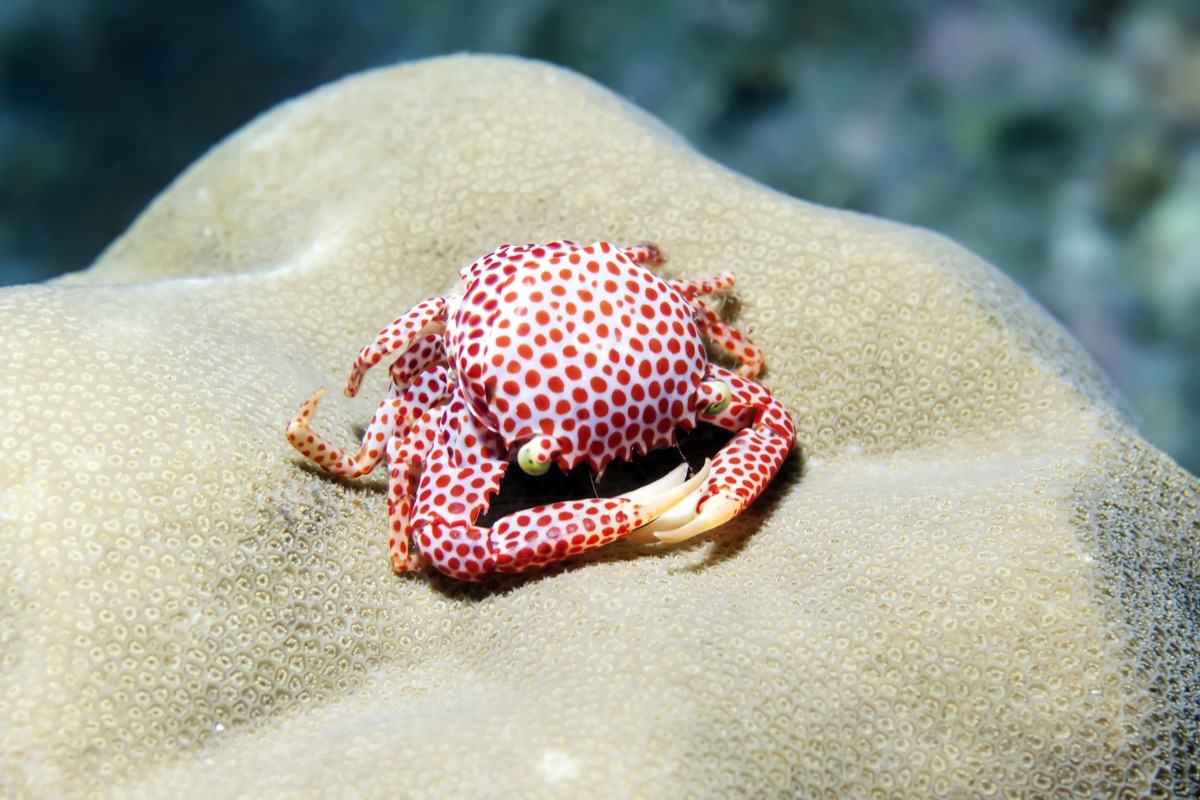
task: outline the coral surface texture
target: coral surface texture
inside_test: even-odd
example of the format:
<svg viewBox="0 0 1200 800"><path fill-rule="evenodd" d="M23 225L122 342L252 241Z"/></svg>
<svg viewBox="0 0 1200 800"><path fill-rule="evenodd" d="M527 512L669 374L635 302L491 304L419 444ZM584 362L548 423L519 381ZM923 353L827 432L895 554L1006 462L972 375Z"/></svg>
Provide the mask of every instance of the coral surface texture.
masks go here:
<svg viewBox="0 0 1200 800"><path fill-rule="evenodd" d="M900 797L1189 795L1197 790L1198 481L1140 438L1097 368L1045 313L991 266L933 233L792 200L706 161L662 125L589 81L553 67L514 59L456 56L353 76L270 111L212 151L168 188L88 272L0 293L0 575L0 785L5 796L388 797ZM430 573L394 575L386 555L384 476L343 482L311 469L283 438L284 424L316 386L340 387L356 349L416 301L451 289L459 267L502 244L560 239L661 244L669 278L737 271L736 300L722 309L765 350L768 385L797 421L797 452L758 503L710 536L672 548L621 543L555 569L467 585ZM386 387L379 369L355 400L330 395L317 422L336 441L355 443Z"/></svg>

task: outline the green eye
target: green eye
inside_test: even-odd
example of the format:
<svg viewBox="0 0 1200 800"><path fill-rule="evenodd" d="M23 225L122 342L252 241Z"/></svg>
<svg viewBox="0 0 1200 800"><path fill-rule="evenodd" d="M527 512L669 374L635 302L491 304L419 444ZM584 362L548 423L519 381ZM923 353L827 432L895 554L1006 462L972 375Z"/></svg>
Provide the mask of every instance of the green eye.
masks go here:
<svg viewBox="0 0 1200 800"><path fill-rule="evenodd" d="M712 384L719 389L721 396L719 400L711 404L706 408L705 413L709 415L715 415L725 410L729 405L731 401L731 390L728 384L722 381L719 381Z"/></svg>
<svg viewBox="0 0 1200 800"><path fill-rule="evenodd" d="M538 476L546 473L550 466L550 450L544 442L545 437L536 437L519 448L517 460L518 464L523 471L530 475Z"/></svg>

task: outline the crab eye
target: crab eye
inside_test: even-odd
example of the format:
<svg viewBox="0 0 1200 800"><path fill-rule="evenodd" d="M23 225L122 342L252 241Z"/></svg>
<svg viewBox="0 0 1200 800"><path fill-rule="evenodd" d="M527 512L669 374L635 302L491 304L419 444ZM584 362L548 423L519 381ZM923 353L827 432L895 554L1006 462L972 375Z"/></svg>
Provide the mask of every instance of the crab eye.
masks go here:
<svg viewBox="0 0 1200 800"><path fill-rule="evenodd" d="M529 475L538 476L545 474L548 470L552 459L552 448L553 440L546 436L538 436L521 446L518 451L517 462L521 469Z"/></svg>
<svg viewBox="0 0 1200 800"><path fill-rule="evenodd" d="M731 399L731 390L728 384L722 381L715 381L711 385L720 394L720 399L712 403L705 409L705 413L709 415L716 415L723 411L730 405Z"/></svg>

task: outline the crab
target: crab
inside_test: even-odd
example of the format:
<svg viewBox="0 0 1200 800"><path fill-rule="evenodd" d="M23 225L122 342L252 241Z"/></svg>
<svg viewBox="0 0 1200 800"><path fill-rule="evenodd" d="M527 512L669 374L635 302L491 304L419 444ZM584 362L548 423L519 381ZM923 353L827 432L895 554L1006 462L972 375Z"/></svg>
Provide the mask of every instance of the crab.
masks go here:
<svg viewBox="0 0 1200 800"><path fill-rule="evenodd" d="M368 370L392 355L389 389L353 455L309 429L324 388L305 401L285 430L289 443L326 473L352 479L366 475L386 457L388 468L389 555L395 570L405 572L431 565L449 577L477 581L494 572L519 572L538 568L621 539L677 543L712 529L739 514L772 481L793 445L794 427L785 407L754 379L763 367L762 352L699 298L734 286L731 271L701 280L664 280L649 269L666 261L655 244L619 247L602 241L585 247L565 242L504 246L461 269L455 292L421 302L384 329L358 353L343 393L355 397ZM677 429L690 430L702 421L736 433L691 479L686 462L647 486L613 497L554 502L503 516L489 528L476 525L512 462L531 475L542 475L553 465L568 471L584 463L599 477L612 462L674 444ZM741 363L735 372L709 361L704 338Z"/></svg>

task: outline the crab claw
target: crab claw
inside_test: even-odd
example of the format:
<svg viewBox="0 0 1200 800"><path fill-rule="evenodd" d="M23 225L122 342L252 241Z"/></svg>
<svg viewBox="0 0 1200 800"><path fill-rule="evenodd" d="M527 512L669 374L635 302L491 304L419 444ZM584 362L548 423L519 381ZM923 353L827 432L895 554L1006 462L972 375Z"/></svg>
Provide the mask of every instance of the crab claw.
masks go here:
<svg viewBox="0 0 1200 800"><path fill-rule="evenodd" d="M555 562L629 536L639 527L679 504L681 500L699 489L709 477L710 465L706 462L704 468L686 482L687 464L681 465L656 481L617 497L561 502L508 515L495 523L487 537L490 551L495 559L495 570L501 572L517 572Z"/></svg>
<svg viewBox="0 0 1200 800"><path fill-rule="evenodd" d="M791 447L791 425L783 434L767 426L744 429L715 456L708 480L648 524L639 529L640 539L646 541L648 536L667 543L680 542L703 533L733 518L754 500L774 477Z"/></svg>
<svg viewBox="0 0 1200 800"><path fill-rule="evenodd" d="M715 457L708 480L638 531L643 542L649 536L666 543L677 543L701 534L722 524L737 515L754 500L774 477L791 448L791 424L782 432L765 425L760 429L748 428L741 431Z"/></svg>
<svg viewBox="0 0 1200 800"><path fill-rule="evenodd" d="M782 404L760 385L714 365L710 367L712 377L728 386L730 395L708 405L704 412L704 420L739 431L714 457L707 481L653 521L639 529L639 539L676 543L701 534L730 520L753 502L776 475L793 444L794 428ZM754 420L749 427L741 427L748 417Z"/></svg>
<svg viewBox="0 0 1200 800"><path fill-rule="evenodd" d="M725 492L719 492L708 499L697 512L697 505L705 487L701 486L653 521L638 530L639 540L646 541L656 540L668 543L677 543L711 530L736 516L743 509L745 503Z"/></svg>
<svg viewBox="0 0 1200 800"><path fill-rule="evenodd" d="M681 464L662 477L651 483L617 496L633 503L638 510L637 515L645 518L654 519L675 508L689 496L699 491L710 472L711 462L706 459L705 464L690 480L684 480L688 468L687 464Z"/></svg>

